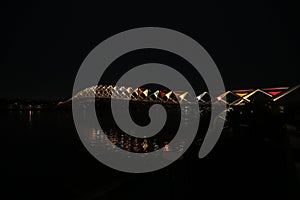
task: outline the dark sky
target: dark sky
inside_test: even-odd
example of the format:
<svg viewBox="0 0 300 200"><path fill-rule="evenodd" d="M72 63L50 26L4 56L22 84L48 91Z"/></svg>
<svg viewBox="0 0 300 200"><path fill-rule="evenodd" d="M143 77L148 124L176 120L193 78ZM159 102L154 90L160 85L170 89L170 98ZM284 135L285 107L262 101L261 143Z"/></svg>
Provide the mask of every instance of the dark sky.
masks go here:
<svg viewBox="0 0 300 200"><path fill-rule="evenodd" d="M128 29L146 26L156 26L170 28L185 33L199 42L209 53L217 64L222 75L227 89L234 89L258 87L290 86L300 83L298 78L300 34L298 29L299 21L298 7L294 5L273 4L261 1L257 5L218 4L214 3L198 4L193 5L183 0L181 4L175 3L164 4L141 0L139 4L126 5L117 3L108 5L103 3L93 4L73 2L54 4L32 2L10 4L1 6L1 53L0 57L1 75L0 79L1 87L0 98L14 98L45 99L67 98L71 96L74 79L82 61L95 46L105 39L115 34Z"/></svg>

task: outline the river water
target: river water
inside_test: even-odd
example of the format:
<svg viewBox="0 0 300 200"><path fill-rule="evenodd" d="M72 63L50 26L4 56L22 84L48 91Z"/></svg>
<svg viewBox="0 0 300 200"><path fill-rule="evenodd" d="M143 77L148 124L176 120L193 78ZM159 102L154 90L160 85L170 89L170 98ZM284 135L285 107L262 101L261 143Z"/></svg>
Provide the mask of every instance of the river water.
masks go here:
<svg viewBox="0 0 300 200"><path fill-rule="evenodd" d="M133 174L116 171L102 164L89 154L81 142L75 129L71 111L63 110L46 111L0 111L2 153L0 166L3 196L9 195L10 199L16 198L43 199L130 199L185 199L194 196L198 199L213 198L221 196L225 199L243 199L247 197L259 198L264 197L277 197L286 193L286 168L285 155L282 150L260 141L255 142L255 139L239 137L231 138L222 135L214 150L204 159L196 158L199 147L195 144L176 162L165 168L155 172L143 174ZM100 131L91 127L90 132L91 140L106 142L101 136ZM154 148L151 143L148 148ZM110 137L114 137L114 133L111 133Z"/></svg>

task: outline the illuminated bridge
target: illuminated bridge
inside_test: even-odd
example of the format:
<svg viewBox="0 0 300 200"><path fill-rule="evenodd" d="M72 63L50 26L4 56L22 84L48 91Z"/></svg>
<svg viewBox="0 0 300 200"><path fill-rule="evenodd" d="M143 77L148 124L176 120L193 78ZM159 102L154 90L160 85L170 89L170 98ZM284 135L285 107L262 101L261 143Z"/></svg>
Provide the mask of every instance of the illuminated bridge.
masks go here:
<svg viewBox="0 0 300 200"><path fill-rule="evenodd" d="M98 86L93 86L85 89L79 92L71 98L63 102L60 102L59 105L64 104L71 101L91 98L102 99L111 99L130 100L140 102L160 103L167 104L185 103L188 104L194 101L188 91L179 91L157 90L152 91L152 90L145 88L138 88L134 89L131 87L120 86L110 85L100 85ZM275 102L281 99L287 95L300 88L300 85L292 87L288 87L266 88L256 89L236 90L228 91L222 94L212 95L207 92L203 92L196 97L198 103L203 104L225 104L229 106L233 106L244 105L251 102L264 101L271 101Z"/></svg>

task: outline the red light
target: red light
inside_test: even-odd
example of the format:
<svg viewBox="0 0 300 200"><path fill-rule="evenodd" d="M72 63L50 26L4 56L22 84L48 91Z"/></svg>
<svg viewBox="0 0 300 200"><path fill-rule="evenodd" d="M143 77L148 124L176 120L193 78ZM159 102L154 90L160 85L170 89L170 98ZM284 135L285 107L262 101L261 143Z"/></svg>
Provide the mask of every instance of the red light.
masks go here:
<svg viewBox="0 0 300 200"><path fill-rule="evenodd" d="M280 91L274 91L270 92L267 92L273 96L277 95L278 94L282 92Z"/></svg>

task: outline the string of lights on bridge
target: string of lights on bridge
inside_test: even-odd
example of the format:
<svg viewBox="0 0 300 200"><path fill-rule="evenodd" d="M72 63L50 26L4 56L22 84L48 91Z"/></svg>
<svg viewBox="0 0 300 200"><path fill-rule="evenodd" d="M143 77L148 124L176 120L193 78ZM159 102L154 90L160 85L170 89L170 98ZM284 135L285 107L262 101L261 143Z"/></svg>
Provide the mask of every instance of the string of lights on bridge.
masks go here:
<svg viewBox="0 0 300 200"><path fill-rule="evenodd" d="M89 87L79 92L71 98L64 102L60 102L60 104L63 104L73 100L84 99L88 98L105 99L114 99L129 100L145 102L174 104L175 103L189 103L196 102L192 98L188 91L153 90L155 91L145 88L138 88L134 89L131 87L120 86L110 85L98 85ZM297 89L300 88L300 85L293 87L286 87L268 88L256 89L236 90L228 91L222 94L214 95L209 94L208 92L204 92L196 97L198 103L223 103L230 106L244 105L245 104L257 100L265 100L276 101Z"/></svg>

